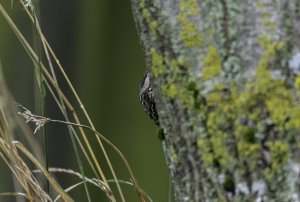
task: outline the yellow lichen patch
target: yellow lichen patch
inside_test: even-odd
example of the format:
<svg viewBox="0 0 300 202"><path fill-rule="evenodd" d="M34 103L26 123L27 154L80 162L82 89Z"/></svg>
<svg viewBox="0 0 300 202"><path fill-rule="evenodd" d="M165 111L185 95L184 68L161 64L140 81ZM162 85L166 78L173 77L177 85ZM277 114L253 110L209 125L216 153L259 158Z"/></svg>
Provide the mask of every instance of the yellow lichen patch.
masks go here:
<svg viewBox="0 0 300 202"><path fill-rule="evenodd" d="M295 80L294 87L295 85L295 88L299 90L300 88L300 75L298 75Z"/></svg>
<svg viewBox="0 0 300 202"><path fill-rule="evenodd" d="M194 48L199 47L202 43L202 36L199 29L197 24L190 19L194 16L198 16L199 15L199 11L198 6L196 0L181 0L180 3L180 12L177 16L178 21L180 22L181 26L179 33L179 37L184 44L187 48Z"/></svg>
<svg viewBox="0 0 300 202"><path fill-rule="evenodd" d="M151 67L153 74L154 77L157 77L163 74L164 73L166 68L164 64L164 60L163 56L162 56L158 53L157 52L154 48L152 48L149 53L149 54L151 58L151 65L152 65Z"/></svg>
<svg viewBox="0 0 300 202"><path fill-rule="evenodd" d="M197 143L202 155L201 159L205 167L220 169L220 165L228 170L236 165L240 168L241 173L248 173L258 168L258 164L264 159L265 167L260 171L268 180L272 180L285 170L289 157L293 154L294 150L300 150L299 142L300 122L300 76L295 79L294 88L282 79L274 78L270 71L275 70L279 67L276 60L281 52L285 45L282 41L278 41L266 35L259 37L259 43L262 49L262 54L255 71L255 76L250 79L242 86L234 82L227 84L221 82L205 94L205 103L202 109L201 109L205 117L204 132L200 136ZM219 75L222 67L220 57L218 51L215 47L209 46L206 56L201 58L203 63L202 80L210 80ZM268 153L267 157L261 157L264 152ZM231 146L229 141L235 141Z"/></svg>
<svg viewBox="0 0 300 202"><path fill-rule="evenodd" d="M181 0L180 3L180 11L186 15L190 15L197 16L199 13L199 9L197 3L197 1L195 0Z"/></svg>
<svg viewBox="0 0 300 202"><path fill-rule="evenodd" d="M271 159L270 163L271 165L272 166L264 170L265 177L270 180L277 174L280 174L286 165L290 154L289 149L289 144L281 140L276 140L278 141L271 142L268 144L270 151Z"/></svg>
<svg viewBox="0 0 300 202"><path fill-rule="evenodd" d="M270 113L270 117L274 123L276 123L279 129L283 131L283 125L285 122L292 106L291 99L289 91L285 85L283 80L278 80L273 79L268 69L273 60L276 55L277 51L278 51L284 46L283 42L277 41L273 41L267 36L265 35L259 38L260 46L265 50L259 62L256 72L257 82L255 86L255 91L260 94L264 96L266 107Z"/></svg>
<svg viewBox="0 0 300 202"><path fill-rule="evenodd" d="M194 105L195 99L193 96L193 92L185 89L183 88L182 87L179 91L179 99L185 107L190 108L188 109L193 109Z"/></svg>
<svg viewBox="0 0 300 202"><path fill-rule="evenodd" d="M149 25L151 36L151 37L156 38L157 36L158 22L155 20L154 19L151 15L150 10L149 12L149 8L146 7L145 2L144 0L141 0L139 4L140 4L141 12L142 16Z"/></svg>
<svg viewBox="0 0 300 202"><path fill-rule="evenodd" d="M237 145L237 147L239 155L239 161L240 165L243 165L243 162L247 161L247 168L242 169L242 170L244 173L246 169L251 170L252 170L257 166L257 162L261 155L261 145L259 144L251 144L244 141L239 141Z"/></svg>
<svg viewBox="0 0 300 202"><path fill-rule="evenodd" d="M208 103L210 104L208 105L216 105L220 103L221 101L222 96L220 92L211 92L213 93L209 93L206 98L207 102Z"/></svg>
<svg viewBox="0 0 300 202"><path fill-rule="evenodd" d="M218 53L218 51L215 47L211 47L211 45L208 49L208 52L206 56L204 57L203 62L203 68L202 77L204 81L211 79L214 77L219 75L221 71L221 59Z"/></svg>
<svg viewBox="0 0 300 202"><path fill-rule="evenodd" d="M151 17L150 12L149 13L148 9L144 8L142 10L142 14L145 19L149 22Z"/></svg>
<svg viewBox="0 0 300 202"><path fill-rule="evenodd" d="M268 25L270 23L270 19L266 17L265 16L262 20L262 24L264 25Z"/></svg>
<svg viewBox="0 0 300 202"><path fill-rule="evenodd" d="M259 9L263 9L265 7L264 3L260 2L257 2L256 4Z"/></svg>
<svg viewBox="0 0 300 202"><path fill-rule="evenodd" d="M269 30L265 32L273 32L277 29L277 25L270 16L269 10L268 12L266 9L263 8L267 8L266 7L265 3L257 2L256 4L258 9L261 11L262 11L263 19L262 17L261 25L267 28Z"/></svg>
<svg viewBox="0 0 300 202"><path fill-rule="evenodd" d="M179 36L181 40L182 40L186 47L191 48L199 47L200 46L202 42L202 38L201 34L198 30L197 25L191 22L186 22L182 24L182 27Z"/></svg>
<svg viewBox="0 0 300 202"><path fill-rule="evenodd" d="M290 118L289 122L286 123L286 127L287 129L296 130L300 130L300 106L299 106L292 108L289 115L290 117Z"/></svg>
<svg viewBox="0 0 300 202"><path fill-rule="evenodd" d="M169 149L170 155L172 159L176 162L178 161L178 157L176 152L173 146L171 145Z"/></svg>
<svg viewBox="0 0 300 202"><path fill-rule="evenodd" d="M165 94L170 98L172 99L176 97L175 96L178 94L178 90L175 84L173 83L172 83L168 85L164 85L163 84L162 89L164 93Z"/></svg>
<svg viewBox="0 0 300 202"><path fill-rule="evenodd" d="M209 148L205 149L211 154L207 154L213 156L213 159L223 166L225 168L226 168L231 165L234 160L230 153L229 153L228 149L226 145L227 134L222 128L227 125L228 120L227 113L226 113L222 111L223 109L221 105L215 112L210 112L207 118L207 133L206 135L209 139L209 144L206 146ZM202 147L204 146L203 144Z"/></svg>
<svg viewBox="0 0 300 202"><path fill-rule="evenodd" d="M259 38L259 41L261 48L265 51L259 61L258 65L256 69L256 75L258 84L255 86L261 91L264 93L268 93L265 91L269 91L270 85L273 85L272 81L276 82L268 71L268 69L275 56L277 52L278 51L284 47L284 43L280 41L273 41L266 35L264 35Z"/></svg>
<svg viewBox="0 0 300 202"><path fill-rule="evenodd" d="M156 38L157 37L157 33L158 23L156 20L154 20L150 22L150 30L153 37Z"/></svg>
<svg viewBox="0 0 300 202"><path fill-rule="evenodd" d="M283 48L284 44L284 42L282 41L275 41L271 39L268 35L264 34L265 35L260 36L258 40L259 40L260 47L265 50L268 54L273 54L277 51L276 50Z"/></svg>
<svg viewBox="0 0 300 202"><path fill-rule="evenodd" d="M278 127L278 129L283 130L284 130L284 125L291 111L292 106L290 100L283 97L274 96L267 100L266 101L267 108L270 113L270 116L272 120Z"/></svg>
<svg viewBox="0 0 300 202"><path fill-rule="evenodd" d="M163 60L163 68L157 68L161 65L153 69L153 73L155 76L159 76L165 73L166 69L167 66L169 71L170 69L171 74L168 75L168 77L163 85L161 85L161 88L163 92L168 98L173 99L176 97L179 102L179 103L188 108L191 109L195 106L195 100L194 95L196 90L194 85L194 88L190 88L190 83L192 83L192 81L186 80L185 75L190 69L190 67L181 57L180 62L176 59L172 59L168 58L168 55L164 56L164 58L158 57L154 54L152 54L156 56L153 58L159 58L156 60L161 61L162 58ZM159 62L155 62L159 64L161 63ZM185 71L182 70L184 69Z"/></svg>
<svg viewBox="0 0 300 202"><path fill-rule="evenodd" d="M227 135L226 133L221 131L222 130L217 130L211 137L211 142L214 153L215 159L217 159L220 164L223 168L228 168L233 160L233 157L229 154L228 149L226 146L226 141Z"/></svg>
<svg viewBox="0 0 300 202"><path fill-rule="evenodd" d="M203 155L202 156L202 161L204 165L204 166L209 167L213 166L214 158L213 154L211 153L211 149L207 141L203 139L199 139L197 143L198 147L201 151Z"/></svg>
<svg viewBox="0 0 300 202"><path fill-rule="evenodd" d="M270 21L270 18L267 16L263 18L262 21L262 25L266 26L267 27L271 30L275 30L277 28L276 23Z"/></svg>

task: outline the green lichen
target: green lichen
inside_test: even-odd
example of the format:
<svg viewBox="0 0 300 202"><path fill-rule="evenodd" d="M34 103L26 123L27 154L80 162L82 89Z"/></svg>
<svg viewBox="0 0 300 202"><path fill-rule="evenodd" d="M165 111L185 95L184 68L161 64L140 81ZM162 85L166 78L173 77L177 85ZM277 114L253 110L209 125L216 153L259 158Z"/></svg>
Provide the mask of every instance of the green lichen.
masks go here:
<svg viewBox="0 0 300 202"><path fill-rule="evenodd" d="M179 38L184 44L187 48L195 48L201 46L202 42L202 36L197 24L190 19L193 17L195 17L199 15L199 11L196 0L181 0L180 3L180 11L177 17L178 20L181 25L179 33Z"/></svg>
<svg viewBox="0 0 300 202"><path fill-rule="evenodd" d="M270 149L271 159L270 167L266 168L264 171L264 172L266 179L270 180L274 178L274 176L280 174L287 164L288 159L290 155L289 149L289 145L285 142L281 140L276 140L278 141L270 142L268 145Z"/></svg>
<svg viewBox="0 0 300 202"><path fill-rule="evenodd" d="M262 25L266 26L267 27L271 30L275 30L277 28L276 23L270 21L270 18L267 16L263 18L262 21Z"/></svg>
<svg viewBox="0 0 300 202"><path fill-rule="evenodd" d="M210 147L208 145L209 140L202 138L203 139L199 139L197 143L199 149L201 150L202 154L202 160L203 166L208 167L212 167L214 164L214 156L212 152L211 151Z"/></svg>
<svg viewBox="0 0 300 202"><path fill-rule="evenodd" d="M265 7L264 3L260 2L257 2L256 4L259 9L263 9Z"/></svg>
<svg viewBox="0 0 300 202"><path fill-rule="evenodd" d="M178 157L176 152L173 146L171 145L170 144L169 149L170 154L169 155L174 162L177 162L178 161Z"/></svg>
<svg viewBox="0 0 300 202"><path fill-rule="evenodd" d="M286 121L289 116L291 112L291 109L293 109L291 100L287 97L272 96L272 97L267 100L266 101L266 106L270 113L270 117L273 122L277 125L278 128L282 133L285 129L285 125Z"/></svg>
<svg viewBox="0 0 300 202"><path fill-rule="evenodd" d="M185 15L190 15L197 16L199 13L199 9L197 3L197 1L195 0L181 0L180 3L180 11Z"/></svg>
<svg viewBox="0 0 300 202"><path fill-rule="evenodd" d="M197 25L191 22L185 22L184 20L180 19L178 20L181 20L182 26L179 36L179 37L186 47L191 48L195 48L201 46L202 42L202 37L198 29Z"/></svg>
<svg viewBox="0 0 300 202"><path fill-rule="evenodd" d="M156 38L157 36L158 22L155 20L154 20L150 22L150 30L153 37Z"/></svg>
<svg viewBox="0 0 300 202"><path fill-rule="evenodd" d="M162 89L165 95L167 95L169 98L174 99L177 94L178 94L178 90L176 85L173 83L169 84L166 84L162 86Z"/></svg>
<svg viewBox="0 0 300 202"><path fill-rule="evenodd" d="M195 107L193 106L199 105L198 100L199 91L194 84L194 88L190 88L190 84L196 81L190 81L186 80L185 74L189 73L190 69L185 62L183 58L175 59L171 59L167 56L162 56L153 49L151 49L149 54L151 57L151 67L154 78L165 75L167 68L171 70L171 74L167 78L165 83L161 85L162 92L169 98L172 99L178 98L176 99L184 106L191 109Z"/></svg>
<svg viewBox="0 0 300 202"><path fill-rule="evenodd" d="M150 35L154 40L157 36L157 31L159 27L158 25L158 21L152 17L151 13L149 9L146 5L144 0L141 0L139 6L141 9L141 13L143 18L144 18L147 23L149 27L149 33ZM154 8L153 6L152 11Z"/></svg>
<svg viewBox="0 0 300 202"><path fill-rule="evenodd" d="M149 22L151 21L151 15L149 11L147 10L149 9L143 8L142 10L142 14L145 19Z"/></svg>
<svg viewBox="0 0 300 202"><path fill-rule="evenodd" d="M267 57L269 61L271 59L269 58L271 55L274 56L276 52L284 47L284 42L282 41L275 41L268 36L269 35L263 34L265 35L260 36L258 40L261 48L265 51L260 61L265 61Z"/></svg>
<svg viewBox="0 0 300 202"><path fill-rule="evenodd" d="M202 159L205 167L210 167L220 166L223 168L224 172L228 169L232 168L234 164L234 157L229 151L227 145L228 133L227 129L229 125L234 108L234 105L231 105L229 99L226 101L222 99L227 96L223 94L220 86L218 87L221 89L216 90L213 94L219 93L220 97L211 102L211 100L207 100L207 107L216 109L207 114L206 124L207 130L203 135L198 141L198 146L202 153ZM220 102L216 105L218 99ZM201 108L205 111L206 109Z"/></svg>
<svg viewBox="0 0 300 202"><path fill-rule="evenodd" d="M180 104L189 109L194 109L194 107L198 104L197 101L198 99L197 94L197 90L195 89L189 89L187 86L186 82L182 80L183 76L179 74L174 74L174 75L167 83L162 85L162 90L167 97L171 99L172 99L176 98Z"/></svg>
<svg viewBox="0 0 300 202"><path fill-rule="evenodd" d="M292 154L292 148L297 148L300 153L299 143L300 139L299 135L300 131L300 93L287 85L283 79L274 78L270 72L274 66L278 54L286 45L281 41L277 41L266 35L262 35L258 40L263 52L255 71L255 77L250 79L244 84L243 88L237 87L237 83L233 81L229 84L219 83L205 95L206 103L201 109L205 115L205 122L206 130L199 138L198 142L198 147L201 151L201 159L204 166L210 168L218 169L222 168L221 173L232 172L238 167L240 173L248 178L256 178L250 173L259 173L272 183L277 182L279 176L285 171L288 161ZM219 75L221 71L221 62L215 62L218 57L217 51L213 48L209 48L210 56L203 60L203 66L205 66L202 73L203 80L210 80ZM268 152L270 157L264 160L264 168L260 169L258 165L261 161L263 152ZM299 88L300 79L296 78L294 84L296 88ZM234 140L236 144L232 145L228 144L228 139ZM211 70L213 67L217 67L215 71Z"/></svg>
<svg viewBox="0 0 300 202"><path fill-rule="evenodd" d="M285 126L287 130L293 130L300 131L300 107L298 106L296 106L290 109L289 117L289 121L286 122Z"/></svg>
<svg viewBox="0 0 300 202"><path fill-rule="evenodd" d="M141 0L139 4L140 9L141 7L141 12L142 16L148 23L151 22L152 18L151 20L151 14L148 9L145 3L145 0Z"/></svg>
<svg viewBox="0 0 300 202"><path fill-rule="evenodd" d="M261 21L261 25L268 29L267 33L275 33L275 32L277 29L278 28L277 25L270 16L270 12L265 9L271 5L266 5L266 3L257 2L256 4L258 9L262 12L262 15L263 17Z"/></svg>
<svg viewBox="0 0 300 202"><path fill-rule="evenodd" d="M216 76L220 74L221 70L221 59L218 53L218 50L214 47L210 47L212 46L208 47L208 52L206 56L204 57L203 62L203 66L202 77L204 81L209 80Z"/></svg>
<svg viewBox="0 0 300 202"><path fill-rule="evenodd" d="M298 75L295 80L295 81L294 85L296 89L300 90L300 75Z"/></svg>
<svg viewBox="0 0 300 202"><path fill-rule="evenodd" d="M280 130L284 130L285 121L292 107L292 102L290 92L285 85L283 80L277 80L273 79L271 75L268 71L268 67L269 67L277 52L284 47L283 42L273 41L269 39L265 34L259 40L261 46L265 51L259 62L256 72L257 80L256 90L266 95L264 99L265 99L266 108L270 111L270 117L275 124L277 125Z"/></svg>
<svg viewBox="0 0 300 202"><path fill-rule="evenodd" d="M149 53L151 60L151 69L154 77L158 77L162 75L166 71L166 67L164 63L164 57L159 54L153 47L152 49L150 49Z"/></svg>

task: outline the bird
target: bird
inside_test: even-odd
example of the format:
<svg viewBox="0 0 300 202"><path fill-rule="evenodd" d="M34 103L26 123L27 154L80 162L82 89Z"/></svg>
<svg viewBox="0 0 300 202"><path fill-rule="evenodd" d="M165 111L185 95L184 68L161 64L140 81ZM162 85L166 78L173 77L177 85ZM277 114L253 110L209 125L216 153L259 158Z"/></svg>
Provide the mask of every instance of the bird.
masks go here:
<svg viewBox="0 0 300 202"><path fill-rule="evenodd" d="M152 82L151 75L149 72L150 71L145 71L140 84L139 93L139 98L142 106L144 110L155 123L158 127L159 125L159 117L157 111L156 104L154 96L154 92L151 83Z"/></svg>

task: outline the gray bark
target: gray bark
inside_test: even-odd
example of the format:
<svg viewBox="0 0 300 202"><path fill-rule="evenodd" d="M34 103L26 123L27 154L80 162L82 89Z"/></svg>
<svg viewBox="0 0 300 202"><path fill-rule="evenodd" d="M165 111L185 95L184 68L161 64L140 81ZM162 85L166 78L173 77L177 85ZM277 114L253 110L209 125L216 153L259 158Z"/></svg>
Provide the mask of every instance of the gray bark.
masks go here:
<svg viewBox="0 0 300 202"><path fill-rule="evenodd" d="M158 110L160 124L165 133L164 150L171 175L177 201L300 201L299 173L300 104L300 78L298 74L300 70L300 0L222 0L218 1L206 0L132 0L132 7L137 28L145 54L147 67L151 73Z"/></svg>

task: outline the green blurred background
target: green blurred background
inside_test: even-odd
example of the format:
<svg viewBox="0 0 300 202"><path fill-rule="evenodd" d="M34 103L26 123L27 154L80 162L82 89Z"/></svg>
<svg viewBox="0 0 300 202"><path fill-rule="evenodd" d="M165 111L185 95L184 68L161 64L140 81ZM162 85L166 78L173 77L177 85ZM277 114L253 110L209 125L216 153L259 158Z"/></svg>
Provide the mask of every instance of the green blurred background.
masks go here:
<svg viewBox="0 0 300 202"><path fill-rule="evenodd" d="M43 32L58 56L62 64L79 94L97 129L117 146L124 154L130 163L141 186L154 201L167 201L168 191L168 173L163 154L161 143L157 136L157 128L142 110L138 97L138 91L141 78L145 69L143 54L135 28L131 11L130 0L90 0L78 1L45 0L40 2L40 15ZM7 24L0 15L0 58L8 85L16 101L32 109L34 108L34 80L33 65L23 48ZM50 166L69 168L79 171L75 157L66 128L62 126L51 125L46 127L49 139ZM28 40L32 42L32 26L29 21L19 3L15 0L12 7L10 0L0 0ZM12 181L6 166L0 161L0 192L12 191ZM118 156L106 146L119 178L129 180L126 169ZM62 119L62 117L49 93L47 95L46 115L51 118ZM61 173L58 178L64 187L76 182L76 178ZM106 201L104 194L99 190L91 187L93 201ZM83 186L72 192L72 196L79 201L86 201ZM136 194L131 187L124 187L127 201L138 201ZM96 150L101 163L104 160L100 150ZM16 199L0 198L0 201L14 201ZM88 169L87 175L93 176ZM59 81L62 81L62 77L58 77Z"/></svg>

